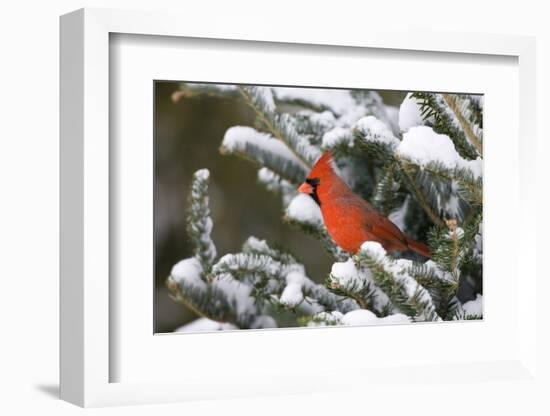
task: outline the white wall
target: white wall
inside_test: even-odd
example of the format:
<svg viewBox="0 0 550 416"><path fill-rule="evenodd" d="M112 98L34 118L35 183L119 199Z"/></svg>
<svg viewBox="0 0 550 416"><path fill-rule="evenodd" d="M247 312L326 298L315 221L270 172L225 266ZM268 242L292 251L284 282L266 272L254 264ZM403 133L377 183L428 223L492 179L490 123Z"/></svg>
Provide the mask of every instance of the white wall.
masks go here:
<svg viewBox="0 0 550 416"><path fill-rule="evenodd" d="M0 12L0 144L0 175L2 198L0 205L0 314L2 325L2 341L0 345L0 414L15 414L37 412L62 415L77 413L80 409L54 399L57 393L58 361L58 35L58 16L84 6L125 8L182 10L189 14L189 19L206 19L213 13L229 16L233 13L244 12L254 18L279 22L283 31L288 24L303 22L305 31L310 18L327 20L327 32L337 31L340 25L367 25L374 20L388 19L408 27L420 27L444 30L537 35L538 96L538 124L540 133L550 112L548 103L550 64L550 31L543 1L504 1L456 0L451 2L435 1L377 1L375 7L359 1L316 2L276 0L251 3L233 0L224 2L201 1L91 0L86 2L61 0L41 1L12 1L3 3ZM173 405L131 408L100 409L99 414L173 414L234 413L245 414L261 409L262 414L296 414L313 408L323 414L343 414L345 409L375 411L363 402L369 398L346 398L341 394L330 397L303 397ZM483 401L483 391L473 395L480 401L471 409L460 403L462 386L457 387L457 401L446 406L446 414L483 414L505 414L509 411L521 411L525 414L536 414L534 396L541 393L522 390L514 394L505 394L509 390L504 383L489 389L503 389L502 400L496 404ZM416 407L409 397L391 400L391 413L400 413ZM548 140L541 140L543 134L539 133L540 172L546 169L541 156L549 152ZM540 235L548 235L548 222L541 207ZM430 414L438 408L424 404L417 408ZM510 219L511 239L513 239L514 219ZM548 310L541 308L541 314L548 316ZM420 395L427 399L429 392ZM540 244L548 244L540 238Z"/></svg>

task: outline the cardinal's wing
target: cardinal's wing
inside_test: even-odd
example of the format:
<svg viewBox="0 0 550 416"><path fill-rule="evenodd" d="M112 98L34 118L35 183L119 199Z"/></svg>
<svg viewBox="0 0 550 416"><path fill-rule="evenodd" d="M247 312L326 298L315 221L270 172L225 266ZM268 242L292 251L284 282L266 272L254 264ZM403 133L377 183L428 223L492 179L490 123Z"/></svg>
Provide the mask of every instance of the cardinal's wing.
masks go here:
<svg viewBox="0 0 550 416"><path fill-rule="evenodd" d="M397 226L386 217L374 210L373 210L366 213L365 218L366 226L369 230L387 249L400 251L408 249L406 238Z"/></svg>

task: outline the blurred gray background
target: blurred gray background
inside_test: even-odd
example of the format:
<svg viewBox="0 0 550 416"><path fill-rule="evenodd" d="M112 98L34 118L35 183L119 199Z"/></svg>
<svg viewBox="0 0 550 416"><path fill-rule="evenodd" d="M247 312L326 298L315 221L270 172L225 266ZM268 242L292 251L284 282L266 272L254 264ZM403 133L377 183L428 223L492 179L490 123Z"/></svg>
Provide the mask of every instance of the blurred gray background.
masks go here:
<svg viewBox="0 0 550 416"><path fill-rule="evenodd" d="M251 109L242 102L236 99L205 96L173 102L171 96L178 88L178 82L156 81L155 86L155 167L154 227L155 249L155 332L168 332L198 317L192 311L171 299L164 283L175 263L192 255L192 249L185 230L186 202L192 174L200 168L210 169L210 206L214 227L212 236L218 251L218 255L240 251L242 243L251 235L288 248L305 266L309 277L318 282L323 282L333 263L318 241L282 223L282 208L279 195L270 192L257 182L257 168L249 162L233 156L221 156L218 150L226 130L235 125L254 125L255 117ZM398 106L406 94L401 92L380 92L386 104Z"/></svg>

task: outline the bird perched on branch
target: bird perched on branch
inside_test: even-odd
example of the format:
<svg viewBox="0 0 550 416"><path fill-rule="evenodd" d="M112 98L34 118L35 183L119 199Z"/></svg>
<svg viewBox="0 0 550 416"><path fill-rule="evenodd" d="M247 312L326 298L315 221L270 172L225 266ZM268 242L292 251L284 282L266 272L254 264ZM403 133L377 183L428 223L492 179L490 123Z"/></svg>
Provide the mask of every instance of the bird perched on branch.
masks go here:
<svg viewBox="0 0 550 416"><path fill-rule="evenodd" d="M324 223L330 236L339 247L350 254L355 254L365 241L374 241L380 243L387 252L399 252L411 250L425 257L431 257L430 249L426 245L406 237L396 225L378 211L370 204L352 191L348 186L335 172L331 152L325 152L317 162L303 184L298 188L299 192L309 195L320 207Z"/></svg>

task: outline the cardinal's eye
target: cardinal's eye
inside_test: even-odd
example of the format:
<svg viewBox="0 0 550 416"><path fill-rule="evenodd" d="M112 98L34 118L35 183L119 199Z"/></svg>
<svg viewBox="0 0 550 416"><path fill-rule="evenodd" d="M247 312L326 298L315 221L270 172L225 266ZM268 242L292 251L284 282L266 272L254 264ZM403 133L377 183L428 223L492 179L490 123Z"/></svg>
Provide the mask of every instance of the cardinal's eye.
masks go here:
<svg viewBox="0 0 550 416"><path fill-rule="evenodd" d="M313 187L315 187L314 188L318 186L320 182L320 179L318 178L308 178L306 179L306 183L307 183Z"/></svg>

